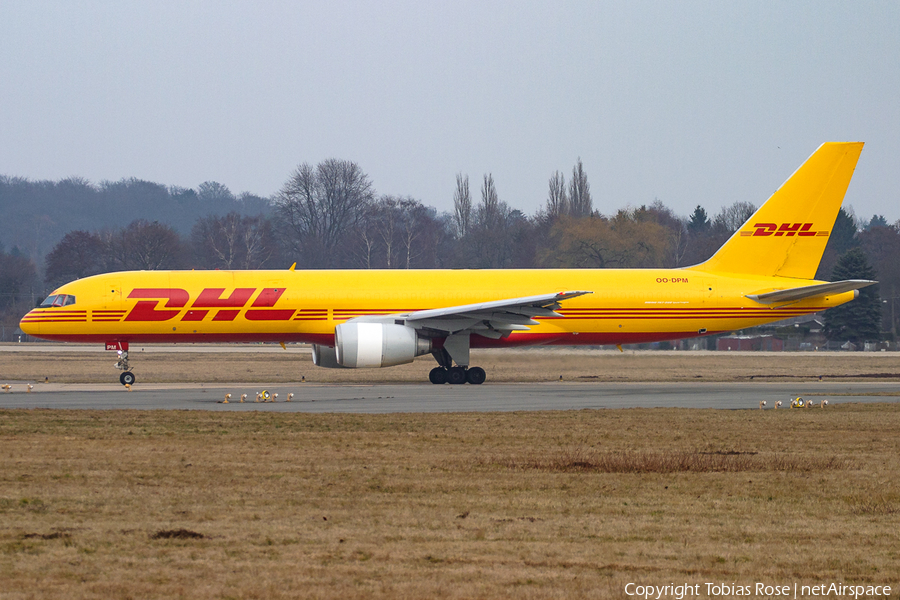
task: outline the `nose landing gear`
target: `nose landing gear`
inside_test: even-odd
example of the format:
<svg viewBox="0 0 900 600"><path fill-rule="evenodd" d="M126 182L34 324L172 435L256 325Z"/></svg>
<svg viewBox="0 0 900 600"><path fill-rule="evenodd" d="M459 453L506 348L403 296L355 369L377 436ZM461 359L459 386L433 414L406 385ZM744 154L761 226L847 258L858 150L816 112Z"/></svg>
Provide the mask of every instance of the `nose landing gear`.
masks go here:
<svg viewBox="0 0 900 600"><path fill-rule="evenodd" d="M118 350L118 356L119 360L114 365L116 368L124 371L119 378L121 385L133 385L136 380L135 375L131 372L128 359L128 350Z"/></svg>

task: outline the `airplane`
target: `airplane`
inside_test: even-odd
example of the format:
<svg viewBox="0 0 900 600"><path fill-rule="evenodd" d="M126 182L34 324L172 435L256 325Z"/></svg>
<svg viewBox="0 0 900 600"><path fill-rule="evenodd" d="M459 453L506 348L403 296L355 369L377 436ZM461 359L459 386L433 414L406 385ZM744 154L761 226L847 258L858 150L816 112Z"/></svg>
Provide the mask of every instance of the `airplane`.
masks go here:
<svg viewBox="0 0 900 600"><path fill-rule="evenodd" d="M428 374L432 384L481 384L487 379L485 369L470 364L470 349L551 345L618 345L682 339L738 330L819 311L854 300L862 288L877 282L864 280L818 282L814 277L864 143L824 143L707 261L691 267L666 269L388 270L306 270L150 271L115 272L88 277L63 285L21 319L21 330L32 336L52 341L102 343L118 353L121 384L136 383L128 357L130 343L260 342L311 343L314 365L332 368L379 368L409 363L419 356L431 354L438 363Z"/></svg>

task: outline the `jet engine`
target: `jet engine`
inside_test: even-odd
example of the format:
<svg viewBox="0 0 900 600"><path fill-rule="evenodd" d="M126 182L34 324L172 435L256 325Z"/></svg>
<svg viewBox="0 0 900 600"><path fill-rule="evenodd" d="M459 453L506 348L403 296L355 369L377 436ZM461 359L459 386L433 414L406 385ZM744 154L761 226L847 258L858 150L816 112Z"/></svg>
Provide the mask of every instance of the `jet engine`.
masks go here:
<svg viewBox="0 0 900 600"><path fill-rule="evenodd" d="M331 348L320 346L314 347L314 363L320 366L338 366L350 368L384 367L410 363L418 356L430 353L432 349L431 339L419 337L415 329L403 325L374 322L346 322L335 327L335 348Z"/></svg>
<svg viewBox="0 0 900 600"><path fill-rule="evenodd" d="M312 344L312 353L313 363L317 366L327 368L345 368L337 362L336 349L333 347L316 344Z"/></svg>

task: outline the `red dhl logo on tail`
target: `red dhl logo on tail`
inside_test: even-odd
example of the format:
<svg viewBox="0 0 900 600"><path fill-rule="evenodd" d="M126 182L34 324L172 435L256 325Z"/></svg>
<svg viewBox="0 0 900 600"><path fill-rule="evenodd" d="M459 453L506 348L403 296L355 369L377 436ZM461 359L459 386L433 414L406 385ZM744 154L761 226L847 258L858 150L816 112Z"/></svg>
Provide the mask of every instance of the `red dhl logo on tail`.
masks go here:
<svg viewBox="0 0 900 600"><path fill-rule="evenodd" d="M186 290L178 288L136 288L128 295L128 299L138 299L137 303L125 318L125 321L161 322L175 318L186 308L191 297ZM212 310L217 309L211 321L234 321L258 288L236 288L228 297L223 297L226 288L207 288L202 291L180 321L202 321ZM283 321L290 320L294 313L294 309L272 309L286 290L282 288L263 288L244 315L247 320L256 321ZM160 309L159 306L162 301L166 301Z"/></svg>
<svg viewBox="0 0 900 600"><path fill-rule="evenodd" d="M812 231L813 223L781 223L780 225L775 223L754 223L755 230L744 230L740 232L740 236L784 236L789 237L793 236L806 237L827 237L830 231Z"/></svg>

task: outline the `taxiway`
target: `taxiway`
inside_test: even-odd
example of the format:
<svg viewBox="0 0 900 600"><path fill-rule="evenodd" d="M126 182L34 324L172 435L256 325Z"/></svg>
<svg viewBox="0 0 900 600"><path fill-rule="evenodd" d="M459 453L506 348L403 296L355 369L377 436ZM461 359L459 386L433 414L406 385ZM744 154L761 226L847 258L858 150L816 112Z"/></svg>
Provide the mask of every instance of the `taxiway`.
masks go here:
<svg viewBox="0 0 900 600"><path fill-rule="evenodd" d="M779 400L783 402L782 410L786 410L790 399L799 395L813 400L816 406L807 410L821 410L818 405L824 399L831 405L844 402L894 402L900 400L900 382L718 383L553 383L465 385L397 384L358 385L336 384L147 384L135 386L130 392L118 384L35 384L30 394L25 383L13 384L11 393L0 393L0 408L42 408L100 410L115 409L147 409L233 411L261 410L278 412L343 413L370 413L577 410L584 409L641 408L663 407L676 408L759 409L760 401L766 401L766 409L772 409ZM253 401L262 389L278 396L277 401L265 403ZM227 404L221 402L229 392L232 398ZM248 394L245 403L240 402L241 394ZM292 401L285 401L290 393L294 394Z"/></svg>

